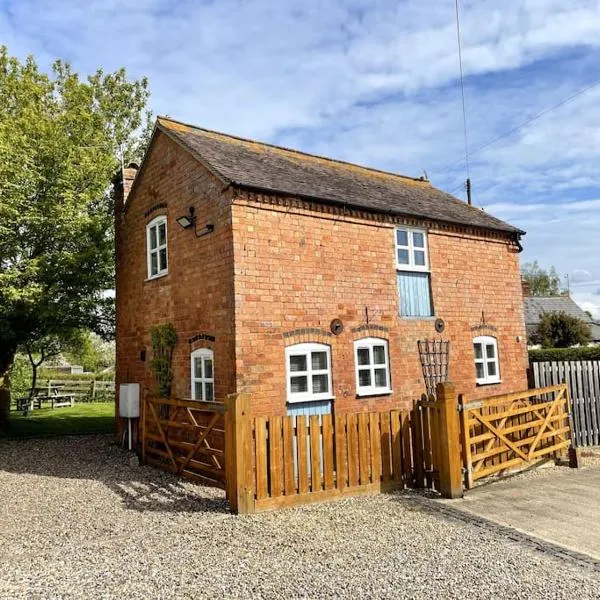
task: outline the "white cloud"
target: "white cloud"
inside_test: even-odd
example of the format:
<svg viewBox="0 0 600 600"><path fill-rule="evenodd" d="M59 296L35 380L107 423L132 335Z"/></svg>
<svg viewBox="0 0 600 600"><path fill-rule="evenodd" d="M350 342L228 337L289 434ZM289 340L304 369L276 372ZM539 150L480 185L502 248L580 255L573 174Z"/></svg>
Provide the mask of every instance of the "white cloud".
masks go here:
<svg viewBox="0 0 600 600"><path fill-rule="evenodd" d="M0 0L0 38L20 57L32 52L46 66L56 57L68 58L80 72L126 66L131 75L150 77L153 110L207 127L259 138L414 175L426 168L435 184L462 195L464 176L461 102L458 81L454 3L429 0L345 0L222 0L209 2L158 0L54 0L51 11L43 0ZM600 195L600 86L472 156L471 167L475 203L527 230L524 259L537 259L566 273L586 270L593 280L600 280L600 267L597 263ZM597 75L597 58L600 45L600 0L505 0L463 0L461 16L470 148L477 148L592 82ZM597 302L600 297L590 293L585 302Z"/></svg>

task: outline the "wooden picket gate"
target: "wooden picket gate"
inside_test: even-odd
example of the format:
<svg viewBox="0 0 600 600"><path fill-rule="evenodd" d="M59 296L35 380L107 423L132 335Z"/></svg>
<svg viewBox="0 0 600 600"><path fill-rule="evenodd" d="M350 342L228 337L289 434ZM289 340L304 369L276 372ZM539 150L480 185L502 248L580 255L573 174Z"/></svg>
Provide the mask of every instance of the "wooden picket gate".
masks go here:
<svg viewBox="0 0 600 600"><path fill-rule="evenodd" d="M302 503L320 501L340 496L400 488L412 483L413 474L410 426L410 412L393 410L384 412L367 412L333 415L255 417L252 421L252 454L254 458L254 476L255 510L265 510Z"/></svg>
<svg viewBox="0 0 600 600"><path fill-rule="evenodd" d="M532 466L542 460L564 455L571 442L571 433L569 395L567 386L563 384L469 402L462 396L458 397L461 416L461 436L463 459L466 471L465 482L467 488L472 488L476 480L492 475Z"/></svg>
<svg viewBox="0 0 600 600"><path fill-rule="evenodd" d="M193 480L216 487L225 488L226 481L225 452L224 417L226 407L223 403L146 397L142 417L142 461Z"/></svg>

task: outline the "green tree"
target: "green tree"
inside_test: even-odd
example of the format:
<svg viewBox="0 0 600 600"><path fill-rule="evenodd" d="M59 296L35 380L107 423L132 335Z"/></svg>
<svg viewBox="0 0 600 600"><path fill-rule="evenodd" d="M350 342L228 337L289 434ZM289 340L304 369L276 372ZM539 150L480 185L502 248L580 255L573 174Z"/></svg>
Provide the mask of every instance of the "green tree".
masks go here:
<svg viewBox="0 0 600 600"><path fill-rule="evenodd" d="M100 70L83 81L66 63L56 61L49 75L40 71L32 56L23 63L9 55L6 47L0 47L0 426L6 421L10 392L8 375L18 348L84 326L109 338L114 328L114 301L102 292L114 287L113 230L111 179L120 166L139 155L146 138L150 114L144 110L149 96L146 79L129 81L124 70L106 74Z"/></svg>
<svg viewBox="0 0 600 600"><path fill-rule="evenodd" d="M551 267L547 270L542 269L537 260L532 262L526 263L522 266L521 276L527 283L529 287L529 293L533 296L556 296L563 295L565 292L561 285L561 279L555 268Z"/></svg>
<svg viewBox="0 0 600 600"><path fill-rule="evenodd" d="M82 333L81 344L71 349L66 350L63 354L71 363L83 366L85 372L96 372L115 367L115 348L114 341L103 340L100 336L92 332L86 331Z"/></svg>
<svg viewBox="0 0 600 600"><path fill-rule="evenodd" d="M577 345L586 345L591 339L591 333L589 325L583 321L563 311L559 312L551 312L542 314L540 320L536 329L531 336L531 342L535 344L541 344L543 348L566 348Z"/></svg>

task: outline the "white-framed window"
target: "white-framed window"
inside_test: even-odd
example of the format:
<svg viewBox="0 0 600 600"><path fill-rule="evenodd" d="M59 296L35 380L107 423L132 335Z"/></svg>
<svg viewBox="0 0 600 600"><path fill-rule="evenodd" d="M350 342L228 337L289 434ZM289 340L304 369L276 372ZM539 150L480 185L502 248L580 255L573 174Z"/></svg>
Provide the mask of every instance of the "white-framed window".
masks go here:
<svg viewBox="0 0 600 600"><path fill-rule="evenodd" d="M354 341L357 395L360 396L383 394L391 392L389 358L388 341L380 338L366 338Z"/></svg>
<svg viewBox="0 0 600 600"><path fill-rule="evenodd" d="M476 380L477 384L487 384L500 382L500 375L497 339L490 336L480 336L473 339L474 356L476 373Z"/></svg>
<svg viewBox="0 0 600 600"><path fill-rule="evenodd" d="M332 399L332 379L330 346L317 343L303 343L287 347L285 351L286 360L287 394L288 402L304 402L314 400Z"/></svg>
<svg viewBox="0 0 600 600"><path fill-rule="evenodd" d="M154 278L166 274L168 270L167 239L167 216L161 215L152 220L147 226L147 254L148 278Z"/></svg>
<svg viewBox="0 0 600 600"><path fill-rule="evenodd" d="M193 400L214 401L214 380L213 357L213 350L202 348L191 353L191 395Z"/></svg>
<svg viewBox="0 0 600 600"><path fill-rule="evenodd" d="M431 296L430 274L427 233L425 230L409 228L396 228L395 233L395 259L396 263L398 291L400 299L400 315L404 317L428 317L433 316L433 310Z"/></svg>

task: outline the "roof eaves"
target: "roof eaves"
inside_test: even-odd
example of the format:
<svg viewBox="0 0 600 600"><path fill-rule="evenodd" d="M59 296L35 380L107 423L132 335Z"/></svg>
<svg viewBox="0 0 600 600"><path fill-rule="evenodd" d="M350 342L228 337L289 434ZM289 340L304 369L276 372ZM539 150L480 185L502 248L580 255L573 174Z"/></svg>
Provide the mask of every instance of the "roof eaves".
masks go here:
<svg viewBox="0 0 600 600"><path fill-rule="evenodd" d="M374 207L368 207L350 202L344 202L334 199L288 191L279 189L258 186L237 181L230 181L231 185L240 189L256 193L275 194L283 195L287 196L329 205L345 207L369 213L385 214L391 216L400 216L410 218L442 223L453 226L459 226L488 231L498 232L513 236L518 235L525 235L525 232L516 228L489 227L461 222L432 217L427 215L397 211L386 209L381 209Z"/></svg>

